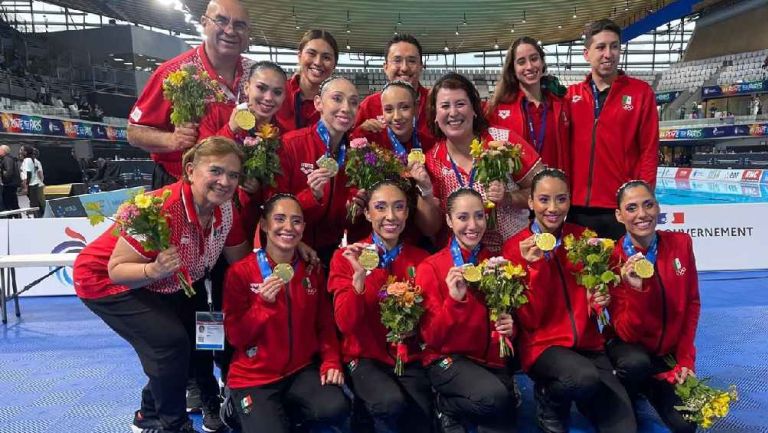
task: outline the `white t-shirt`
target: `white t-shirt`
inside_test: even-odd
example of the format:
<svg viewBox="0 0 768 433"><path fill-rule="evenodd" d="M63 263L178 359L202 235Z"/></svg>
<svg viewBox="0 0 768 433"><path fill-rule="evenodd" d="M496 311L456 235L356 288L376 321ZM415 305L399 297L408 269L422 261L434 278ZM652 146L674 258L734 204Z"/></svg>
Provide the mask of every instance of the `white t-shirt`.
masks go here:
<svg viewBox="0 0 768 433"><path fill-rule="evenodd" d="M43 184L42 180L38 177L38 170L42 171L42 166L39 160L35 159L33 163L33 158L25 158L21 165L21 178L25 180L28 172L32 172L32 177L29 182L29 186L42 186Z"/></svg>

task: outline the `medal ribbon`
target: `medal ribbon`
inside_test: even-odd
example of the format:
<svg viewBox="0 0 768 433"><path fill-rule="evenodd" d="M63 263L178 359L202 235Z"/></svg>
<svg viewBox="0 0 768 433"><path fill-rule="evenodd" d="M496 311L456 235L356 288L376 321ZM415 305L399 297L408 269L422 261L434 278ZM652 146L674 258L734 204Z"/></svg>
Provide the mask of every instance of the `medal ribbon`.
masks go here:
<svg viewBox="0 0 768 433"><path fill-rule="evenodd" d="M294 111L295 129L300 129L303 125L303 120L301 110L302 102L301 89L299 89L296 94L294 100Z"/></svg>
<svg viewBox="0 0 768 433"><path fill-rule="evenodd" d="M658 249L658 237L654 232L654 236L651 242L645 255L645 258L650 262L655 265ZM628 258L633 256L638 253L631 241L628 232L624 237L622 246L624 251Z"/></svg>
<svg viewBox="0 0 768 433"><path fill-rule="evenodd" d="M543 106L543 110L541 124L541 129L537 135L534 127L533 116L531 112L527 98L523 98L523 105L527 122L529 129L529 136L532 141L534 146L539 154L540 154L544 144L544 140L546 132L547 117L548 107L545 100L542 102Z"/></svg>
<svg viewBox="0 0 768 433"><path fill-rule="evenodd" d="M466 188L464 183L463 178L456 164L448 153L448 157L457 180L461 188ZM473 189L474 180L476 172L476 166L473 165L471 172L470 170L469 180L467 188Z"/></svg>
<svg viewBox="0 0 768 433"><path fill-rule="evenodd" d="M379 266L381 268L388 269L392 263L397 257L401 251L402 247L402 242L390 250L387 250L386 246L381 238L374 232L372 235L372 239L374 243L383 253L379 252L380 259Z"/></svg>
<svg viewBox="0 0 768 433"><path fill-rule="evenodd" d="M562 241L562 236L556 236L556 241L555 246L551 252L544 252L544 256L548 261L551 257L550 253L554 253L555 250L561 245ZM531 231L535 234L541 234L542 231L537 221L534 219L531 225Z"/></svg>
<svg viewBox="0 0 768 433"><path fill-rule="evenodd" d="M406 156L407 152L404 145L400 141L390 127L387 127L387 133L390 141L392 145L394 151L398 156L402 157ZM414 116L413 123L413 130L411 144L411 149L421 149L416 128L416 119Z"/></svg>
<svg viewBox="0 0 768 433"><path fill-rule="evenodd" d="M451 239L450 247L451 255L453 260L454 266L461 266L465 264L462 254L461 249L454 235ZM477 265L479 253L482 247L482 246L479 242L472 250L468 258L468 262L474 265Z"/></svg>
<svg viewBox="0 0 768 433"><path fill-rule="evenodd" d="M332 158L332 155L330 145L330 134L326 126L322 120L318 121L316 129L318 134L325 145L326 149L325 156ZM342 140L336 160L340 169L344 165L346 154L346 134Z"/></svg>

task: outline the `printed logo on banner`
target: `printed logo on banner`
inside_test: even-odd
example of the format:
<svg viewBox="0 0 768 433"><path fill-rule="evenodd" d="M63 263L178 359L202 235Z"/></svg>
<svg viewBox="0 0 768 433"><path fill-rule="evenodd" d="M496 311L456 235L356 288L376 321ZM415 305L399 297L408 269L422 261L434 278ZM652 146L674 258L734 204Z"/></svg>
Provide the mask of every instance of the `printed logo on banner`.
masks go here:
<svg viewBox="0 0 768 433"><path fill-rule="evenodd" d="M741 180L742 176L743 170L727 170L725 173L725 180L731 180L729 181L737 180Z"/></svg>
<svg viewBox="0 0 768 433"><path fill-rule="evenodd" d="M691 173L691 168L678 168L675 177L675 179L687 179L690 177Z"/></svg>
<svg viewBox="0 0 768 433"><path fill-rule="evenodd" d="M742 189L741 194L745 196L752 197L759 197L761 196L760 192L760 188L758 185L746 184L742 184L741 187Z"/></svg>
<svg viewBox="0 0 768 433"><path fill-rule="evenodd" d="M762 176L760 182L760 183L764 184L768 184L768 170L763 170Z"/></svg>
<svg viewBox="0 0 768 433"><path fill-rule="evenodd" d="M657 218L657 224L662 225L670 223L673 224L685 224L685 212L674 212L670 214L672 215L670 220L668 216L669 213L660 213Z"/></svg>
<svg viewBox="0 0 768 433"><path fill-rule="evenodd" d="M690 178L693 179L705 179L707 176L707 172L710 170L708 169L695 168L691 171Z"/></svg>
<svg viewBox="0 0 768 433"><path fill-rule="evenodd" d="M81 234L74 230L67 227L64 230L65 234L72 240L62 242L54 247L51 251L51 253L79 253L87 244L85 237ZM62 284L70 286L73 284L71 269L70 267L63 267L55 273L57 278ZM57 267L49 267L52 272Z"/></svg>
<svg viewBox="0 0 768 433"><path fill-rule="evenodd" d="M764 136L768 135L768 124L754 124L750 126L749 135L752 136Z"/></svg>
<svg viewBox="0 0 768 433"><path fill-rule="evenodd" d="M744 170L743 173L741 180L745 182L759 182L761 178L763 170Z"/></svg>

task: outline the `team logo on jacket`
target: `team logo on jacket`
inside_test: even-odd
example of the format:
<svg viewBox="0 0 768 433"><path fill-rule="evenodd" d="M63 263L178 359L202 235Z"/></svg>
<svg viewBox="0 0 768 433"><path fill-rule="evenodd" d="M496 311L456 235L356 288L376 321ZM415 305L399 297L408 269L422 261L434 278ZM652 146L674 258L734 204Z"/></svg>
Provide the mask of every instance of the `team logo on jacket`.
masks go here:
<svg viewBox="0 0 768 433"><path fill-rule="evenodd" d="M312 282L308 277L304 277L302 280L302 285L308 295L313 295L317 294L317 289L313 286Z"/></svg>
<svg viewBox="0 0 768 433"><path fill-rule="evenodd" d="M679 258L675 258L673 264L674 269L677 276L682 276L686 273L686 268L682 266L681 262Z"/></svg>
<svg viewBox="0 0 768 433"><path fill-rule="evenodd" d="M574 95L571 100L572 103L576 103L582 100L582 97L579 95Z"/></svg>
<svg viewBox="0 0 768 433"><path fill-rule="evenodd" d="M626 95L622 95L622 105L625 111L630 111L633 109L632 100L631 96Z"/></svg>
<svg viewBox="0 0 768 433"><path fill-rule="evenodd" d="M504 110L498 110L497 113L498 117L502 119L506 119L510 116L511 112L510 110L506 109Z"/></svg>
<svg viewBox="0 0 768 433"><path fill-rule="evenodd" d="M300 166L300 171L306 175L309 175L313 170L314 172L314 164L312 163L301 163Z"/></svg>

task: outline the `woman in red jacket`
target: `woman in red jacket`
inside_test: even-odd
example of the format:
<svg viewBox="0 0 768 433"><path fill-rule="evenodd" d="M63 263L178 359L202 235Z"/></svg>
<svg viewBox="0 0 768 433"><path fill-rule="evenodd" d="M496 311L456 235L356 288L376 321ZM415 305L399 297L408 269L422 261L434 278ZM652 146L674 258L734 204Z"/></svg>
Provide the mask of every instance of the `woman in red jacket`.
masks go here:
<svg viewBox="0 0 768 433"><path fill-rule="evenodd" d="M357 200L359 210L365 207L357 190L347 186L348 179L344 168L348 143L347 133L351 129L359 103L359 96L355 85L347 79L339 76L333 76L324 82L320 88L320 95L315 97L315 105L322 118L312 126L288 133L283 138L283 146L280 151L282 175L277 178L277 191L290 193L296 196L305 214L307 229L304 233L304 241L318 252L322 262L327 265L340 240L347 225L347 209L353 200Z"/></svg>
<svg viewBox="0 0 768 433"><path fill-rule="evenodd" d="M421 361L419 344L415 337L410 338L403 376L396 376L393 371L397 349L387 342L387 330L382 324L379 306L380 292L393 276L399 282L413 279L416 266L428 256L427 252L401 240L409 213L408 198L400 185L393 181L385 181L375 185L369 192L370 196L364 217L372 224L373 233L362 241L336 251L331 262L328 289L334 298L335 316L337 325L342 334L342 357L346 365L355 395L363 401L373 419L376 433L402 431L427 432L431 430L432 401L431 388ZM358 260L363 250L372 246L378 250L380 266L367 273Z"/></svg>
<svg viewBox="0 0 768 433"><path fill-rule="evenodd" d="M488 140L486 123L481 107L481 101L477 90L470 80L460 74L450 73L442 77L433 87L428 100L429 125L438 142L427 154L426 166L434 187L434 195L439 199L442 210L446 211L447 197L454 191L460 188L476 189L487 200L496 204L498 223L495 229L485 232L484 245L495 253L499 253L504 241L527 226L529 213L527 208L528 190L532 177L542 167L538 153L524 140L516 135L510 135L509 142L522 145L521 169L509 176L506 182L494 181L487 188L475 181L476 169L469 148L474 139Z"/></svg>
<svg viewBox="0 0 768 433"><path fill-rule="evenodd" d="M486 116L489 126L489 133L497 139L507 140L511 132L524 138L531 143L541 157L544 165L565 170L569 169L568 139L569 123L568 105L562 102L566 90L552 75L545 75L547 69L544 50L535 40L529 37L523 37L514 41L508 50L505 63L493 96L486 109Z"/></svg>
<svg viewBox="0 0 768 433"><path fill-rule="evenodd" d="M536 216L529 228L519 233L504 244L504 256L512 262L527 266L528 302L517 310L518 337L517 344L522 367L534 382L538 424L544 432L567 433L571 405L574 401L600 432L632 432L637 430L629 397L619 381L614 375L611 363L604 351L604 340L598 329L595 316L591 315L587 289L576 283L573 267L566 258L566 250L560 246L563 237L570 234L580 237L585 228L564 222L570 206L568 183L564 173L557 169L545 169L534 175L529 205ZM553 252L543 252L536 244L537 234L550 233L557 238ZM607 305L609 296L595 296L592 301L599 305Z"/></svg>
<svg viewBox="0 0 768 433"><path fill-rule="evenodd" d="M445 431L457 428L457 424L474 424L484 432L514 432L516 408L513 374L506 368L506 361L500 358L498 337L491 337L495 329L500 336L511 337L514 332L512 317L506 313L495 323L491 322L482 294L464 281L463 272L466 265L477 264L492 255L481 243L486 227L485 214L482 197L474 190L463 188L455 191L448 197L446 221L453 235L448 246L423 261L417 268L416 282L423 290L425 311L420 326L420 333L425 345L423 360L430 382L439 395L436 404L442 426Z"/></svg>
<svg viewBox="0 0 768 433"><path fill-rule="evenodd" d="M627 232L616 245L615 257L624 264L622 268L623 282L612 290L613 302L609 309L616 336L607 346L607 351L620 378L631 395L644 394L667 426L675 433L695 432L695 424L686 422L674 407L682 403L674 391L674 385L653 376L663 373L673 374L678 384L695 371L695 353L694 341L700 313L700 303L696 265L690 236L684 233L667 231L656 231L657 218L660 210L659 205L649 185L640 179L625 183L618 191L616 217L625 227ZM640 278L635 267L640 260L646 260L653 265L653 275ZM674 358L674 367L667 364L667 358Z"/></svg>
<svg viewBox="0 0 768 433"><path fill-rule="evenodd" d="M228 340L236 349L228 375L228 383L243 432L288 432L296 421L314 427L334 427L340 429L348 422L349 404L340 387L344 382L331 306L325 290L325 280L321 269L300 259L297 248L305 227L303 212L295 197L285 194L276 194L266 201L260 225L266 236L266 246L247 256L230 267L225 280L226 294L224 301L225 329Z"/></svg>
<svg viewBox="0 0 768 433"><path fill-rule="evenodd" d="M279 109L285 97L287 76L284 70L277 64L267 61L261 61L252 65L248 72L247 83L245 90L248 99L247 108L255 117L255 130L273 122L273 118ZM208 113L203 119L199 127L199 141L213 135L228 137L242 145L248 133L240 127L235 119L236 112L244 108L239 106L232 109L229 105L221 103L214 103L207 106ZM244 179L238 192L238 198L240 203L242 220L247 238L252 239L255 233L255 228L259 218L260 208L263 201L261 185L255 179Z"/></svg>
<svg viewBox="0 0 768 433"><path fill-rule="evenodd" d="M339 52L337 42L331 34L324 30L313 29L306 32L298 43L298 71L287 83L286 97L277 114L277 124L285 132L291 131L311 126L319 120L320 116L314 104L314 99L320 92L321 83L332 75L338 62Z"/></svg>

